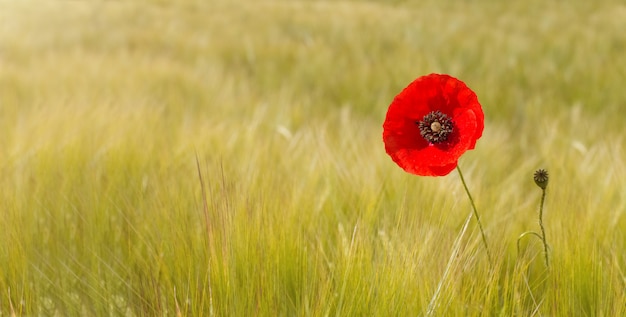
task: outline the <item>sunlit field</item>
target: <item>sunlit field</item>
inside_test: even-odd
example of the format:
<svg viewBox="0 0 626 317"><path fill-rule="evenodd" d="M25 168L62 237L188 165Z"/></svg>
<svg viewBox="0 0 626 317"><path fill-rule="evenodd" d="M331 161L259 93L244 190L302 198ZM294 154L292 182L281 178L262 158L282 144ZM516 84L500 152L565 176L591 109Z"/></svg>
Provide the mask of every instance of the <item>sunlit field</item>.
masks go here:
<svg viewBox="0 0 626 317"><path fill-rule="evenodd" d="M621 1L243 1L131 1L0 0L0 316L626 316L626 5ZM458 161L481 216L493 262L489 262L475 218L462 230L473 210L456 171L442 177L420 177L403 172L385 152L381 131L387 108L396 94L417 77L434 72L450 74L464 81L477 94L486 117L483 137ZM532 235L516 242L523 231L536 231L541 190L533 183L533 172L542 167L551 173L543 215L551 264L547 270L541 241Z"/></svg>

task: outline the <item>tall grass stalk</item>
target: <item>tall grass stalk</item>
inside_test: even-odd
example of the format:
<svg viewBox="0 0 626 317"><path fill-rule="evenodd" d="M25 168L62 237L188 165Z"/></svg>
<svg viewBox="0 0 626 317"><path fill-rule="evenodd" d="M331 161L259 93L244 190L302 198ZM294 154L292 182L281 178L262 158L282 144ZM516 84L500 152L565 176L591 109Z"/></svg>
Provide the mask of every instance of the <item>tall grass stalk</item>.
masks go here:
<svg viewBox="0 0 626 317"><path fill-rule="evenodd" d="M470 222L474 214L470 214L465 221L461 230L452 247L452 252L449 258L445 268L444 273L440 280L432 297L428 305L426 315L429 316L435 315L439 300L440 292L441 294L442 289L448 281L449 275L451 271L454 261L458 258L462 240L466 232Z"/></svg>

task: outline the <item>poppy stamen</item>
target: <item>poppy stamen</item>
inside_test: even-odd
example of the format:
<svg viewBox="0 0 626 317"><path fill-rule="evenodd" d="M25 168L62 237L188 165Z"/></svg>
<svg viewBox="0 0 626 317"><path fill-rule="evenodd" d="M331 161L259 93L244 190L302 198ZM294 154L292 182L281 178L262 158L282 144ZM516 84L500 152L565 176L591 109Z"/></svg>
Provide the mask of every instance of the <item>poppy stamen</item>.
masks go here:
<svg viewBox="0 0 626 317"><path fill-rule="evenodd" d="M433 111L424 116L422 120L417 122L419 126L420 133L423 138L427 141L432 144L436 144L444 142L448 139L448 137L453 131L453 123L451 119L445 114L439 111Z"/></svg>

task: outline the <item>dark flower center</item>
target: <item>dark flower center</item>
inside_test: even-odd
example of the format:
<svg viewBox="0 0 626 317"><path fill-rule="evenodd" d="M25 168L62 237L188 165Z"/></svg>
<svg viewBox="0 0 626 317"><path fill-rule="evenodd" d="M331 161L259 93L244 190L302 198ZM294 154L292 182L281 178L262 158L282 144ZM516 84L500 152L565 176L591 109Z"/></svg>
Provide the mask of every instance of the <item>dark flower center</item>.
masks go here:
<svg viewBox="0 0 626 317"><path fill-rule="evenodd" d="M421 136L427 141L432 144L436 144L444 142L448 139L448 137L453 131L453 123L450 117L443 113L439 111L433 111L424 116L424 117L421 121L415 122L418 124Z"/></svg>

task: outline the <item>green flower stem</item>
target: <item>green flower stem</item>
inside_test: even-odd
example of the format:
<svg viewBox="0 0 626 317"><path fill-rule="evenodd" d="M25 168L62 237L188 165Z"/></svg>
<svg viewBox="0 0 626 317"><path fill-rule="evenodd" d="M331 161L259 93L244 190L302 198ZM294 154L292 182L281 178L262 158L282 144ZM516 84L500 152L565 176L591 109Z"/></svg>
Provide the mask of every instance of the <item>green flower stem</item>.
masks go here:
<svg viewBox="0 0 626 317"><path fill-rule="evenodd" d="M543 210L545 199L546 193L546 189L542 187L542 195L540 204L539 215L539 223L541 230L542 234L541 236L544 247L544 252L545 258L546 268L550 269L549 262L548 245L546 239L545 229L544 227L542 217L543 219Z"/></svg>
<svg viewBox="0 0 626 317"><path fill-rule="evenodd" d="M471 203L472 208L473 210L474 216L476 219L479 226L483 243L487 253L488 259L490 264L493 265L493 264L490 251L487 243L486 236L484 232L484 230L473 199L467 186L460 168L457 164L457 170L461 180L464 188Z"/></svg>
<svg viewBox="0 0 626 317"><path fill-rule="evenodd" d="M541 230L542 235L532 231L528 231L523 233L518 237L517 242L517 251L519 256L520 250L520 245L521 239L528 235L532 235L538 238L542 241L544 248L545 264L547 269L550 270L549 261L548 246L546 238L545 229L543 225L543 208L546 194L546 190L542 188L542 195L539 212L539 223Z"/></svg>

